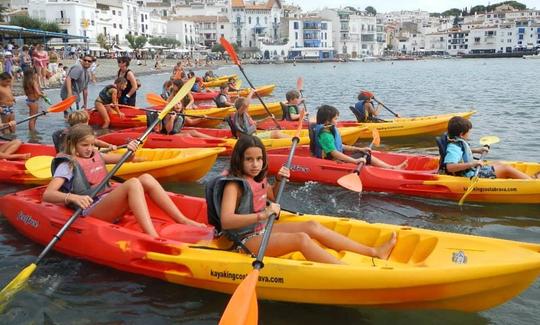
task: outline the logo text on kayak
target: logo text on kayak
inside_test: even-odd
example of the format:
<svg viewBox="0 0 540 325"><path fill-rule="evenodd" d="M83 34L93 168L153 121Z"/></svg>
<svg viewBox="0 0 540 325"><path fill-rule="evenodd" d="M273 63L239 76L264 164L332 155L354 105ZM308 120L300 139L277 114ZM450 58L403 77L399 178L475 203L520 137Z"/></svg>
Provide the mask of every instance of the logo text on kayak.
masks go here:
<svg viewBox="0 0 540 325"><path fill-rule="evenodd" d="M17 220L21 221L23 223L33 227L33 228L37 228L39 225L39 221L36 220L30 216L25 214L21 211L17 214Z"/></svg>
<svg viewBox="0 0 540 325"><path fill-rule="evenodd" d="M466 264L468 259L464 252L462 251L459 251L452 253L452 261L456 264Z"/></svg>
<svg viewBox="0 0 540 325"><path fill-rule="evenodd" d="M298 165L291 164L290 169L291 171L295 171L300 172L307 173L311 170L307 167L306 167Z"/></svg>
<svg viewBox="0 0 540 325"><path fill-rule="evenodd" d="M210 270L210 276L214 277L218 279L224 278L228 279L232 279L234 281L238 280L242 280L248 275L246 274L242 274L234 273L226 271L218 271ZM258 279L259 282L272 283L284 283L284 278L282 277L270 277L262 275L260 275Z"/></svg>

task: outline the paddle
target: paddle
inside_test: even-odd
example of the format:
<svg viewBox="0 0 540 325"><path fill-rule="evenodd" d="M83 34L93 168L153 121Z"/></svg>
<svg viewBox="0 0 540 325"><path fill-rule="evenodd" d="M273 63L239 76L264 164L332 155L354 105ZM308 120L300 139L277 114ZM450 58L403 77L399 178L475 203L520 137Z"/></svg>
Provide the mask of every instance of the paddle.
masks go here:
<svg viewBox="0 0 540 325"><path fill-rule="evenodd" d="M471 178L471 182L468 188L461 198L458 203L458 205L462 206L466 198L473 190L479 179L478 175L480 170L481 166L477 166L475 170L474 176ZM480 144L484 146L489 148L490 145L498 143L500 140L498 137L494 136L485 136L480 139ZM484 159L487 153L485 150L481 155L480 160Z"/></svg>
<svg viewBox="0 0 540 325"><path fill-rule="evenodd" d="M164 99L159 95L155 93L147 93L146 96L146 100L150 105L155 106L163 106L167 104L167 101Z"/></svg>
<svg viewBox="0 0 540 325"><path fill-rule="evenodd" d="M81 214L83 210L82 208L78 208L43 250L34 262L25 268L6 286L0 292L0 301L2 302L9 297L17 292L25 283L35 270L38 264L60 239L67 229L71 226ZM177 103L187 94L195 82L195 77L186 82L182 88L178 92L167 106L163 110L158 117L137 140L139 143L143 143L147 136L151 133L153 129L165 116L172 108ZM98 186L93 189L89 196L93 198L101 191L103 190L113 175L117 172L124 162L128 160L134 153L132 150L127 150L120 160L99 184Z"/></svg>
<svg viewBox="0 0 540 325"><path fill-rule="evenodd" d="M337 181L338 184L343 187L356 192L362 192L362 187L363 189L362 183L360 178L360 174L361 170L364 165L364 162L359 162L357 166L353 172L347 175L340 177ZM380 136L377 128L372 128L372 135L373 139L369 146L370 150L374 146L380 146Z"/></svg>
<svg viewBox="0 0 540 325"><path fill-rule="evenodd" d="M49 113L54 113L66 111L73 103L76 99L76 96L72 96L68 98L67 98L43 111L35 114L16 122L17 125L46 114ZM0 131L9 128L9 125L5 125L0 127Z"/></svg>
<svg viewBox="0 0 540 325"><path fill-rule="evenodd" d="M303 78L301 77L300 76L297 80L297 89L300 93L301 97L304 98L303 91ZM307 107L304 100L302 100L302 103L306 112L308 114Z"/></svg>
<svg viewBox="0 0 540 325"><path fill-rule="evenodd" d="M268 219L261 244L255 261L252 263L253 269L247 277L242 281L233 294L223 314L219 324L221 325L252 324L257 324L258 320L258 311L256 291L255 290L260 271L264 266L263 259L267 247L274 222L277 216L273 212ZM301 110L297 131L292 140L292 145L285 167L290 168L293 156L299 141L299 136L302 126L302 122L305 112ZM286 183L286 179L282 179L279 185L278 191L275 202L279 203Z"/></svg>
<svg viewBox="0 0 540 325"><path fill-rule="evenodd" d="M399 114L396 113L389 108L384 104L378 100L374 97L373 98L374 102L375 101L386 109L396 117L399 117Z"/></svg>
<svg viewBox="0 0 540 325"><path fill-rule="evenodd" d="M220 37L220 43L224 48L227 52L233 61L239 68L245 78L248 82L250 86L255 92L255 94L263 106L269 116L271 117L275 124L278 129L281 129L281 127L264 102L257 92L251 81L248 78L233 47L224 37Z"/></svg>

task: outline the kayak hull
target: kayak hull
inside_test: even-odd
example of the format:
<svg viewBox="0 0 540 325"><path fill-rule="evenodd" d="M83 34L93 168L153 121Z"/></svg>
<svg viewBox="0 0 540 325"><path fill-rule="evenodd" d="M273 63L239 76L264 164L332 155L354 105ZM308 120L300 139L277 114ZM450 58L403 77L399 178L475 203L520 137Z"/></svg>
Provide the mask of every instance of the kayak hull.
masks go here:
<svg viewBox="0 0 540 325"><path fill-rule="evenodd" d="M261 299L306 303L410 309L446 309L472 312L487 309L502 303L524 290L540 273L540 245L458 234L439 232L403 226L367 223L352 219L310 215L298 215L282 212L278 223L309 221L317 221L325 226L366 245L377 245L387 240L393 231L397 233L398 240L388 262L346 251L330 251L347 265L333 265L305 261L301 253L295 252L276 258L267 256L257 284L257 296ZM111 224L92 217L80 218L69 228L54 248L62 253L124 271L161 279L173 283L231 294L251 269L252 257L225 249L231 245L224 239L208 239L213 235L211 230L175 224L148 199L154 224L162 238L154 239L141 232L132 215L128 213L118 224ZM4 196L0 200L0 211L19 232L39 244L46 245L73 212L62 206L41 202L42 188L36 188ZM206 221L206 209L204 199L168 194L187 217L202 222Z"/></svg>
<svg viewBox="0 0 540 325"><path fill-rule="evenodd" d="M195 101L205 101L212 100L219 95L219 91L207 91L205 92L192 92ZM277 85L267 85L255 88L258 95L260 96L268 96L272 93L276 86ZM238 91L230 91L229 94L232 97L245 97L249 95L251 88L245 88Z"/></svg>
<svg viewBox="0 0 540 325"><path fill-rule="evenodd" d="M374 156L394 165L408 160L407 170L392 170L368 166L364 166L360 175L360 180L365 191L381 192L459 201L469 186L470 182L468 178L437 174L438 166L438 157L428 156L374 152ZM480 179L471 194L465 200L469 202L540 204L540 179L525 180L505 179ZM331 185L336 185L339 178L352 173L356 165L348 163L342 163L310 157L309 148L303 147L297 149L292 161L290 180L299 182L314 181ZM276 174L287 159L288 152L281 150L270 150L268 154L269 174ZM503 162L513 166L529 175L533 175L540 172L540 164L523 162Z"/></svg>
<svg viewBox="0 0 540 325"><path fill-rule="evenodd" d="M361 126L369 129L360 136L360 140L371 139L372 135L371 130L376 128L379 132L380 137L384 139L411 136L438 135L446 131L449 119L454 116L460 116L466 118L470 118L476 111L465 112L426 116L399 118L392 119L379 123L359 123L355 121L346 121L338 122L338 127ZM296 128L297 122L293 121L278 121L280 125L283 129L292 129ZM275 126L272 121L266 121L258 124L258 128L265 129L270 128ZM304 127L307 127L307 122L304 122Z"/></svg>

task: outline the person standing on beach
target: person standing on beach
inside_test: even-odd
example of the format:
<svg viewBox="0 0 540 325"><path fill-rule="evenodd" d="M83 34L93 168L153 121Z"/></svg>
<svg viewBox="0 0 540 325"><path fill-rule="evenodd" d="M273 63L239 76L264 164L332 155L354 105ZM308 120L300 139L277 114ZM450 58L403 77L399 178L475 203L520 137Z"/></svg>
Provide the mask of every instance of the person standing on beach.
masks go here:
<svg viewBox="0 0 540 325"><path fill-rule="evenodd" d="M22 48L22 52L21 50L19 58L19 63L23 73L27 69L32 68L32 59L29 53L29 47L26 45L25 44Z"/></svg>
<svg viewBox="0 0 540 325"><path fill-rule="evenodd" d="M60 95L63 100L73 95L77 96L76 104L78 110L79 108L80 96L82 92L83 98L83 108L87 108L88 102L88 85L90 80L90 76L88 70L91 65L93 61L93 57L90 55L85 55L80 63L72 66L69 70L66 78L62 86L61 90ZM66 118L69 113L68 111L64 111L64 115Z"/></svg>
<svg viewBox="0 0 540 325"><path fill-rule="evenodd" d="M48 71L47 69L49 61L49 57L48 53L44 49L43 44L38 44L32 54L33 65L39 78L40 87L45 88L46 86L46 76Z"/></svg>
<svg viewBox="0 0 540 325"><path fill-rule="evenodd" d="M117 60L119 68L118 72L117 77L121 77L125 78L128 82L127 86L122 92L120 99L120 104L132 106L136 106L136 92L138 88L136 78L133 72L128 68L130 63L130 58L126 56L118 58Z"/></svg>

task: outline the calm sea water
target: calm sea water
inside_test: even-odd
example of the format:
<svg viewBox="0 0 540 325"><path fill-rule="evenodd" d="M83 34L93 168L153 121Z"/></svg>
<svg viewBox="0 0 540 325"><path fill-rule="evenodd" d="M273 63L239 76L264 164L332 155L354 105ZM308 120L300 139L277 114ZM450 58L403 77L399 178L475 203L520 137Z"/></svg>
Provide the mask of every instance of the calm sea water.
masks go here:
<svg viewBox="0 0 540 325"><path fill-rule="evenodd" d="M246 66L245 70L255 85L277 83L274 100L282 100L286 91L296 88L296 79L303 76L308 107L312 113L319 104L333 104L341 110L343 119L353 119L348 106L353 103L359 89L370 89L390 108L404 116L458 112L474 108L478 112L473 117L473 143L485 135L498 135L502 140L489 152L492 159L540 161L538 126L540 119L540 95L538 88L540 61L516 59L494 59L490 60L446 60L395 62L279 65ZM0 324L215 324L230 296L169 284L156 280L121 272L51 252L32 277L27 288L15 297L0 316ZM490 205L467 205L460 210L455 203L382 194L355 194L339 188L309 183L288 185L282 205L288 209L311 213L349 216L369 221L408 225L438 230L534 242L540 242L540 209L536 206ZM536 280L527 291L502 306L480 313L467 313L431 311L392 311L362 308L347 308L272 302L260 302L261 324L325 324L422 323L477 324L529 324L540 323L537 305L540 300L540 281ZM0 282L2 287L25 266L32 262L42 248L18 234L4 219L0 218ZM51 143L50 133L65 126L61 114L51 115L38 120L39 133L29 134L25 126L19 128L18 137L35 142ZM397 141L382 140L382 149L424 153L437 153L432 138L416 138ZM199 182L186 184L165 184L168 190L202 196L205 180L227 166L228 160L219 160L208 176ZM158 92L167 75L142 76L143 91L138 96L141 105L144 92ZM17 118L24 118L28 112L21 98L17 105ZM23 189L10 185L0 185L1 194ZM90 86L91 100L107 82ZM239 73L235 67L219 69L220 74ZM49 90L50 99L58 100L59 90Z"/></svg>

